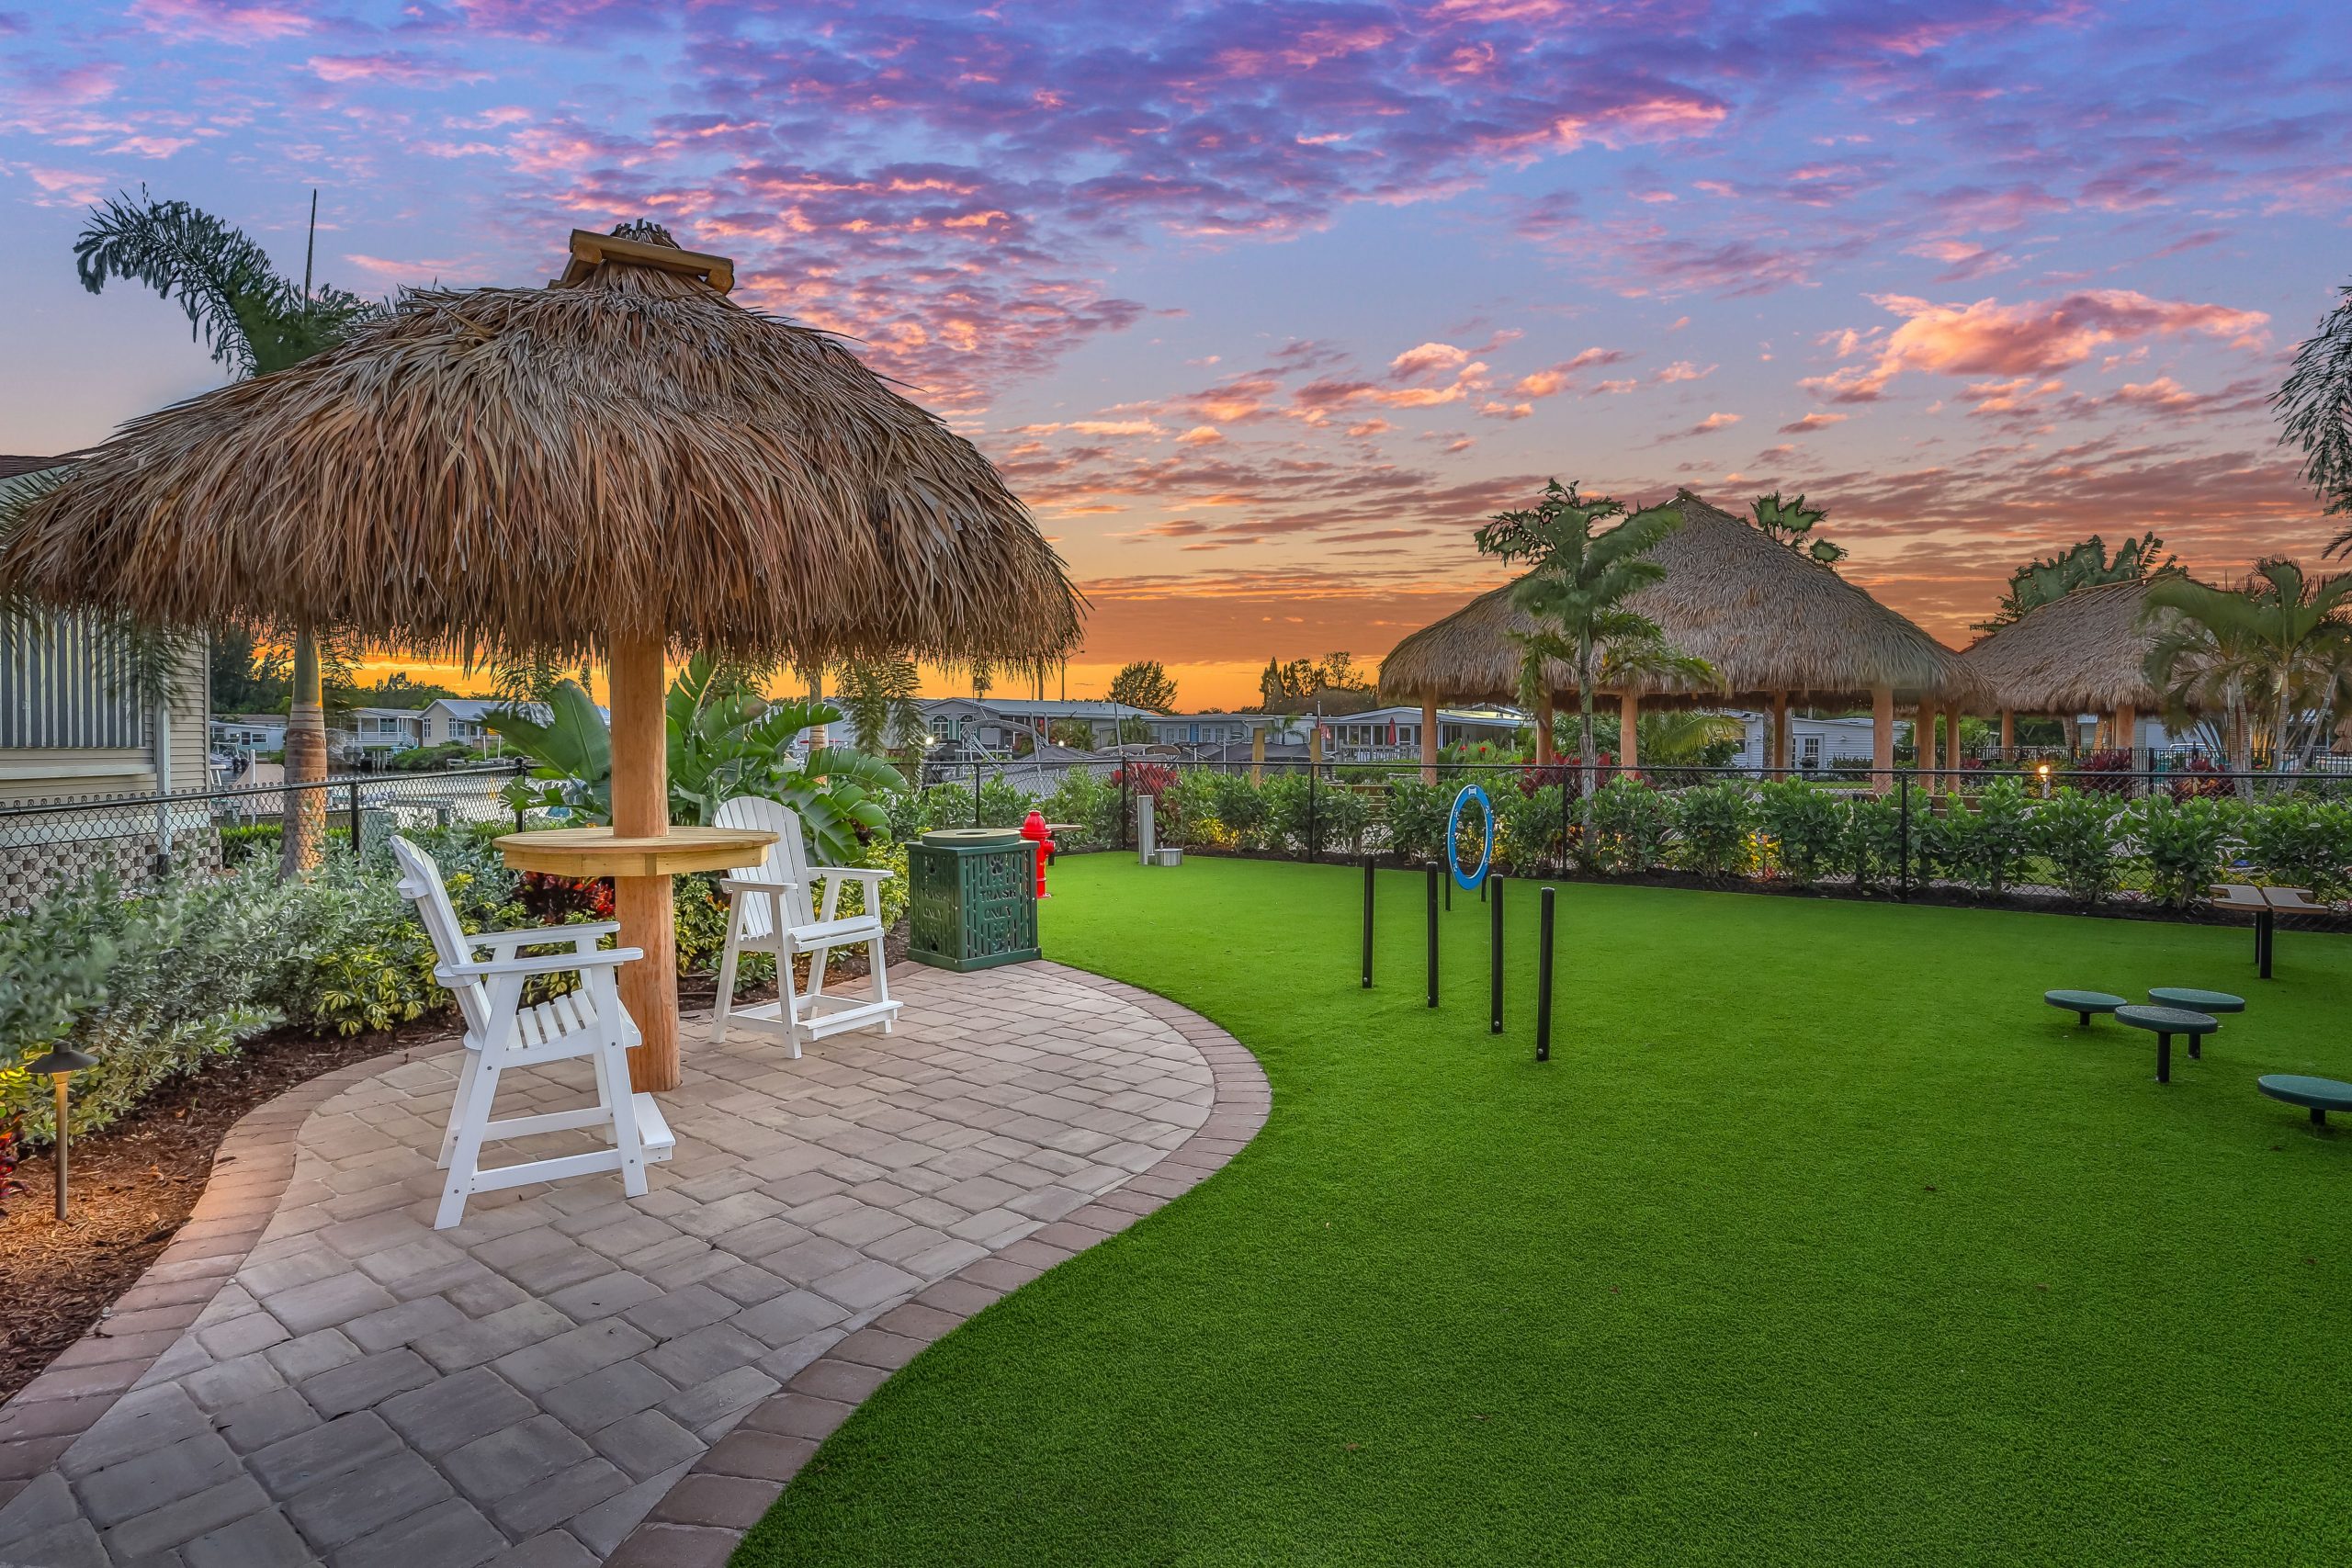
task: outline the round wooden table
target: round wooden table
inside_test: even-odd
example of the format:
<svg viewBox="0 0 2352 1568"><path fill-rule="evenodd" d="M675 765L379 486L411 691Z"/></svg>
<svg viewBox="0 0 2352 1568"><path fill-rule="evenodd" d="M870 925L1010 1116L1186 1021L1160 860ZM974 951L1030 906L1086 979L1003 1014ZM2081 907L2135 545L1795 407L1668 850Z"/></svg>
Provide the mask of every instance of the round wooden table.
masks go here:
<svg viewBox="0 0 2352 1568"><path fill-rule="evenodd" d="M509 868L577 878L613 877L622 944L641 949L645 956L622 967L618 977L621 1000L641 1034L641 1043L629 1052L632 1089L653 1093L675 1089L681 1076L674 932L669 890L670 878L689 872L724 870L758 863L777 836L763 830L679 826L659 835L623 836L608 826L519 832L494 840Z"/></svg>

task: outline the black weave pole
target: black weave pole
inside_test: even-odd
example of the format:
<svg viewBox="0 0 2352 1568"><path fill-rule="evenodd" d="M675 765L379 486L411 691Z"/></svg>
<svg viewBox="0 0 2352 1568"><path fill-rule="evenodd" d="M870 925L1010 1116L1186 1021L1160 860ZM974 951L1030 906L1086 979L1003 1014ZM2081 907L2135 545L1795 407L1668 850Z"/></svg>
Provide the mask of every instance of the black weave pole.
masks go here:
<svg viewBox="0 0 2352 1568"><path fill-rule="evenodd" d="M1554 962L1555 889L1548 886L1542 888L1538 963L1538 985L1536 1038L1536 1059L1539 1063L1549 1062L1550 1056Z"/></svg>
<svg viewBox="0 0 2352 1568"><path fill-rule="evenodd" d="M1503 1033L1504 963L1503 894L1500 877L1490 876L1482 881L1482 891L1487 890L1490 934L1490 1033Z"/></svg>
<svg viewBox="0 0 2352 1568"><path fill-rule="evenodd" d="M1374 861L1369 855L1364 862L1363 931L1362 941L1362 987L1370 989L1373 984L1374 911Z"/></svg>
<svg viewBox="0 0 2352 1568"><path fill-rule="evenodd" d="M1427 871L1427 1006L1434 1010L1439 1004L1439 950L1440 871L1434 865Z"/></svg>

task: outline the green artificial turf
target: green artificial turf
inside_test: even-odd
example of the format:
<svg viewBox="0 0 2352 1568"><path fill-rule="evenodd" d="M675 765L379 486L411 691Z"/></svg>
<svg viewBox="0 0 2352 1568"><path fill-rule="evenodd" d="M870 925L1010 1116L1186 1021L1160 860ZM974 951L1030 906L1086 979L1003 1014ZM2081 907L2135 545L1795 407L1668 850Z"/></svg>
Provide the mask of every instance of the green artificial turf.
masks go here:
<svg viewBox="0 0 2352 1568"><path fill-rule="evenodd" d="M1420 876L1383 874L1377 988L1358 988L1359 871L1210 859L1159 872L1101 855L1062 863L1043 920L1047 955L1158 990L1227 1026L1265 1064L1274 1112L1256 1142L1193 1193L995 1305L930 1349L860 1407L743 1545L738 1564L2342 1562L2352 1556L2351 1130L2326 1137L2253 1087L2269 1070L2352 1077L2352 941L2282 931L2276 981L2255 979L2245 930L1572 884L1559 890L1560 1021L1550 1065L1532 1062L1535 886L1509 887L1509 1032L1487 1032L1484 908L1460 894L1444 925L1444 1005L1422 1007ZM2045 987L2141 992L2165 983L2235 990L2253 1003L2159 1088L2152 1037L2045 1007Z"/></svg>

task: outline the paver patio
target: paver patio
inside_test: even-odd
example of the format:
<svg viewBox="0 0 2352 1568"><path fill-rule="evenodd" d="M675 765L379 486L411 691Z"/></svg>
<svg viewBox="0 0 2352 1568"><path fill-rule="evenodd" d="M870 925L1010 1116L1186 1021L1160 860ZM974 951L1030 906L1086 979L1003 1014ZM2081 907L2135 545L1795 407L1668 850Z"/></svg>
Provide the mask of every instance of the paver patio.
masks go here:
<svg viewBox="0 0 2352 1568"><path fill-rule="evenodd" d="M0 1511L0 1564L259 1568L324 1561L337 1568L593 1565L655 1516L628 1559L715 1562L833 1420L931 1337L1114 1224L1061 1224L1077 1211L1125 1220L1205 1174L1255 1126L1207 1127L1220 1088L1209 1058L1247 1060L1216 1029L1154 998L1048 964L959 976L906 967L893 978L908 1007L894 1035L842 1035L788 1061L770 1036L740 1029L717 1044L696 1025L681 1090L664 1098L678 1151L634 1204L605 1176L475 1197L460 1228L431 1230L437 1144L455 1079L456 1050L379 1068L334 1093L300 1122L291 1175L259 1240L178 1337L147 1329L160 1355L93 1423L111 1390L66 1361L12 1401L0 1424L45 1464ZM564 1063L503 1084L500 1112L576 1103L591 1083L584 1064ZM748 1415L789 1383L775 1417L729 1444L780 1451L689 1475ZM1093 1203L1189 1143L1170 1168L1107 1209ZM1262 1082L1239 1091L1261 1120ZM853 1360L827 1355L861 1330Z"/></svg>

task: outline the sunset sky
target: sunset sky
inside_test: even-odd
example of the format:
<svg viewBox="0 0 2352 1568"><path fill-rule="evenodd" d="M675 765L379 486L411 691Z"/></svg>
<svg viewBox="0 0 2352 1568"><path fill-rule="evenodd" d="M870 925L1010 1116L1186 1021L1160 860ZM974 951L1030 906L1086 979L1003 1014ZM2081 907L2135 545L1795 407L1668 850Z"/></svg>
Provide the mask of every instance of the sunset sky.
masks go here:
<svg viewBox="0 0 2352 1568"><path fill-rule="evenodd" d="M2266 551L2317 552L2324 525L2266 407L2289 356L2352 276L2352 8L2336 0L1834 0L1814 5L1455 0L1426 5L764 5L610 0L0 3L0 259L13 362L0 387L0 451L63 451L220 378L174 309L126 285L93 299L74 281L70 245L90 201L141 184L243 224L299 273L309 190L320 189L319 277L373 295L416 284L538 284L560 269L567 231L646 215L739 264L739 299L841 333L1003 465L1093 602L1073 696L1132 657L1166 660L1190 705L1244 699L1264 660L1348 649L1366 660L1500 577L1475 556L1471 528L1555 475L1637 501L1685 485L1733 511L1776 486L1826 505L1855 580L1956 644L2019 558L2082 537L2155 529L2198 570L2224 575Z"/></svg>

